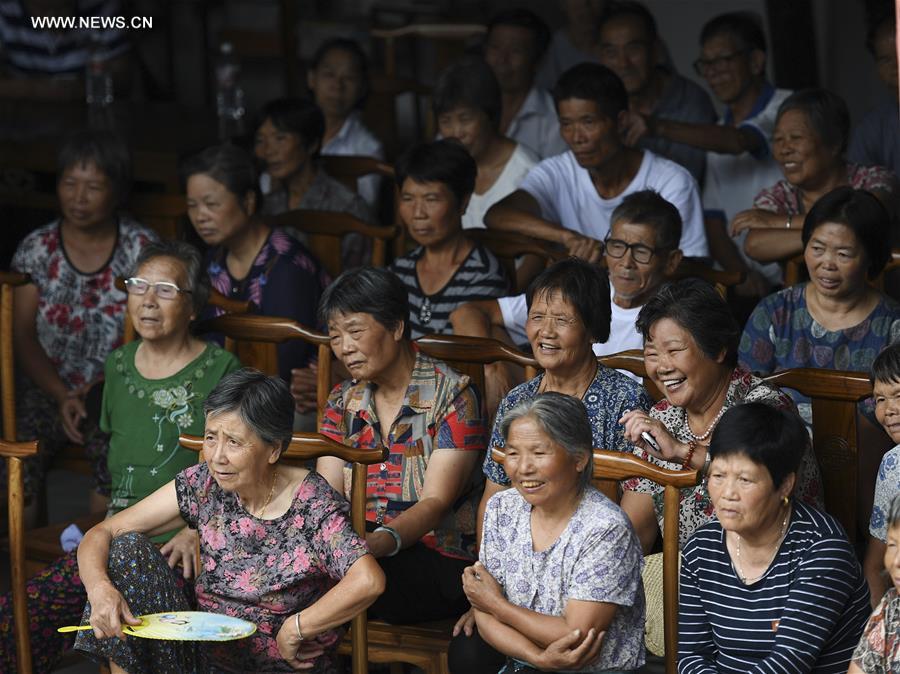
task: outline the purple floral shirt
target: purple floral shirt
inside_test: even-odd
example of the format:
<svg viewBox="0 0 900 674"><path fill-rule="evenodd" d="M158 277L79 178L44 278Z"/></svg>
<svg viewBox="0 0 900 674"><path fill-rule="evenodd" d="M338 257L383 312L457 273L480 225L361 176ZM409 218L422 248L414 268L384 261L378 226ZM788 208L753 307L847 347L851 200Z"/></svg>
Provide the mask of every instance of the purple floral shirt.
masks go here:
<svg viewBox="0 0 900 674"><path fill-rule="evenodd" d="M213 645L208 652L213 664L228 671L271 672L293 671L277 651L276 636L284 621L295 613L313 604L345 575L354 562L368 552L365 541L353 531L348 514L349 507L317 473L310 472L297 489L292 503L286 514L271 520L258 520L241 507L236 494L222 490L212 477L205 462L184 470L176 476L177 497L182 518L200 533L201 571L196 580L195 589L200 610L221 613L257 623L258 631L249 639ZM336 668L330 653L317 659L313 672L330 672ZM327 647L334 645L341 635L337 630L320 635L318 641Z"/></svg>

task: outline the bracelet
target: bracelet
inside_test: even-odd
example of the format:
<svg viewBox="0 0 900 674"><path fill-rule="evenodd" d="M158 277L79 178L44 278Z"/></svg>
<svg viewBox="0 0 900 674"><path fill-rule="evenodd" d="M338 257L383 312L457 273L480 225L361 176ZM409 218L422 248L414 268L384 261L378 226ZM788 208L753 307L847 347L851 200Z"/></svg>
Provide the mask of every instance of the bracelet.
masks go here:
<svg viewBox="0 0 900 674"><path fill-rule="evenodd" d="M689 449L687 454L684 458L682 465L683 469L689 469L692 458L697 446L697 442L693 439L688 442Z"/></svg>
<svg viewBox="0 0 900 674"><path fill-rule="evenodd" d="M706 455L704 461L703 468L702 466L701 476L705 478L708 476L710 466L711 462L711 456L708 446L706 449Z"/></svg>
<svg viewBox="0 0 900 674"><path fill-rule="evenodd" d="M400 550L402 546L402 540L399 534L396 530L391 527L387 526L379 526L374 530L374 534L375 533L382 531L389 533L394 539L395 543L395 549L387 555L388 557L395 556Z"/></svg>
<svg viewBox="0 0 900 674"><path fill-rule="evenodd" d="M297 629L298 637L300 641L304 641L304 637L301 630L300 623L300 611L295 616L296 627Z"/></svg>
<svg viewBox="0 0 900 674"><path fill-rule="evenodd" d="M793 215L789 214L786 221L785 226L786 229L791 229Z"/></svg>

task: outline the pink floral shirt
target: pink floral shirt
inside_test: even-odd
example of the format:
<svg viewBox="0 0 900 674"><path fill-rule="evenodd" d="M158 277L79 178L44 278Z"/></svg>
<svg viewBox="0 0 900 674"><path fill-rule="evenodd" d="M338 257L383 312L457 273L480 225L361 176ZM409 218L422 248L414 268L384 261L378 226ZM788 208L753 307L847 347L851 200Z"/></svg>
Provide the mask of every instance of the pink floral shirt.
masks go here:
<svg viewBox="0 0 900 674"><path fill-rule="evenodd" d="M293 672L277 651L276 636L285 620L315 602L344 576L355 561L368 552L365 541L353 531L348 514L349 507L317 473L310 472L297 489L291 506L283 516L272 520L258 520L241 507L236 494L222 490L211 476L205 462L184 470L176 476L176 489L181 516L200 533L201 571L196 580L195 587L199 609L234 616L256 623L259 630L249 639L214 645L208 652L213 665L229 671L254 672ZM313 672L337 671L331 653L327 652L316 661ZM327 648L336 644L341 634L335 630L319 636L318 641Z"/></svg>

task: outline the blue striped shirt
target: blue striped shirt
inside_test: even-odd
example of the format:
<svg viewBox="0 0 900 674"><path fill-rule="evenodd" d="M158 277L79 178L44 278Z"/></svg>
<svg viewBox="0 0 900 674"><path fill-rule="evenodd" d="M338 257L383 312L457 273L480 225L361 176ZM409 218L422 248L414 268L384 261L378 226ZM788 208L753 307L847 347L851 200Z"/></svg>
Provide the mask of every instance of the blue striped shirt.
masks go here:
<svg viewBox="0 0 900 674"><path fill-rule="evenodd" d="M775 559L765 575L754 583L745 586L738 577L726 547L723 530L717 519L699 529L685 546L680 577L679 642L678 670L680 674L758 674L845 673L870 611L868 589L853 550L838 522L831 516L794 501L790 525Z"/></svg>

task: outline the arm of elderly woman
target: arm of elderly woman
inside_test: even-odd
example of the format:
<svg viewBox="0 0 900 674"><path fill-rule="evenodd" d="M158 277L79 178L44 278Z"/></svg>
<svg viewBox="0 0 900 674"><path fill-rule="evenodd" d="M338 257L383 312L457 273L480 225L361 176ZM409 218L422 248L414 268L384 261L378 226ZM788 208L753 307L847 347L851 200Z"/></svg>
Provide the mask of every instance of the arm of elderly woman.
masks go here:
<svg viewBox="0 0 900 674"><path fill-rule="evenodd" d="M177 500L174 479L149 496L132 506L101 522L88 531L78 548L77 556L80 576L91 605L90 623L97 638L117 637L124 640L123 624L139 624L132 614L120 592L114 587L107 574L110 543L114 537L126 532L139 532L151 536L162 534L184 526Z"/></svg>

